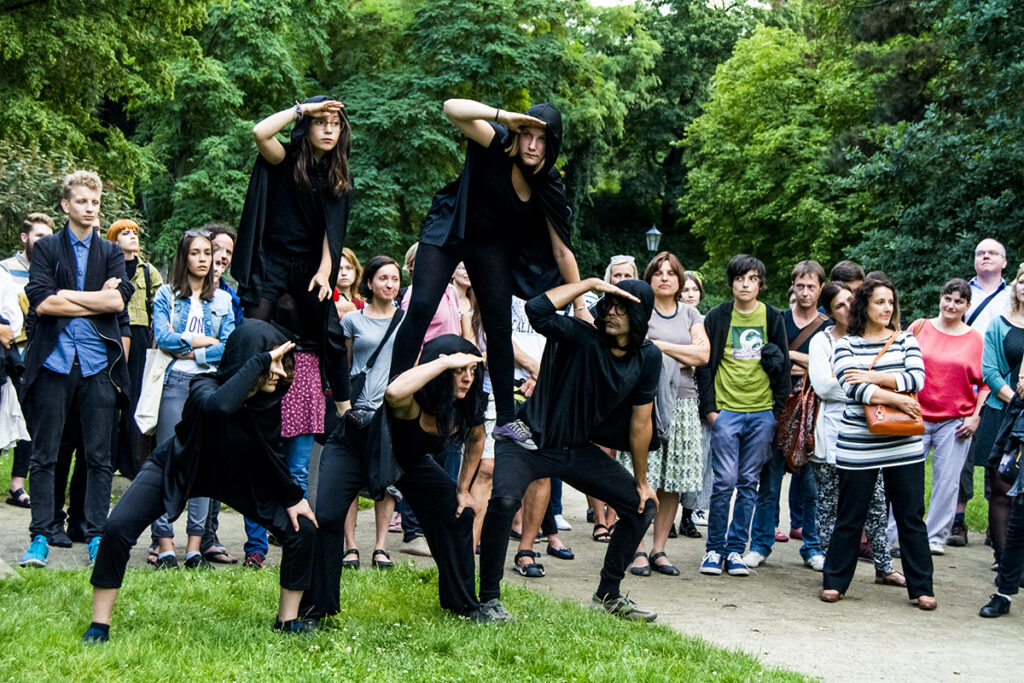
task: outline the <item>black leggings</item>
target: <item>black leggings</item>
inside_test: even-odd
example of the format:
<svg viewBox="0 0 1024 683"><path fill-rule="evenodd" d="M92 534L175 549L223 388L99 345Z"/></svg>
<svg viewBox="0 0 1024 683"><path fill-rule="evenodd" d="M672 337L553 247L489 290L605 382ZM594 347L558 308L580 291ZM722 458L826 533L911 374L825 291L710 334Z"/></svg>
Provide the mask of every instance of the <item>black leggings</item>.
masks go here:
<svg viewBox="0 0 1024 683"><path fill-rule="evenodd" d="M426 331L458 263L463 261L471 280L487 341L489 374L491 378L496 407L496 425L502 425L515 420L513 393L514 360L511 333L512 272L506 247L495 244L460 244L441 247L420 243L416 256L412 293L406 316L396 334L391 369L392 378L413 367L419 354Z"/></svg>
<svg viewBox="0 0 1024 683"><path fill-rule="evenodd" d="M576 449L549 449L529 452L511 441L504 440L496 442L492 493L482 528L480 563L480 600L484 602L500 597L500 584L513 518L530 483L539 478L556 477L583 493L607 502L619 513L614 534L606 552L597 592L602 597L618 594L619 586L636 549L654 517L656 506L649 500L643 512L639 512L640 500L633 477L619 464L594 445Z"/></svg>
<svg viewBox="0 0 1024 683"><path fill-rule="evenodd" d="M1002 552L998 559L999 567L996 583L999 592L1007 596L1016 595L1019 591L1024 570L1024 495L1017 495L1011 499L1011 513L1009 517L1007 530ZM995 477L993 481L999 478Z"/></svg>
<svg viewBox="0 0 1024 683"><path fill-rule="evenodd" d="M405 474L395 484L416 514L439 572L438 588L441 607L459 614L465 614L478 606L475 590L475 565L472 543L473 511L467 508L459 518L455 516L457 505L455 484L433 458L427 455L409 457L395 454ZM326 444L320 458L316 514L319 526L316 536L311 589L302 597L299 614L319 618L340 612L340 588L341 564L344 553L344 522L352 502L366 483L365 437L360 434L351 435L338 428Z"/></svg>
<svg viewBox="0 0 1024 683"><path fill-rule="evenodd" d="M164 464L151 458L144 465L107 520L91 578L92 585L97 588L121 588L131 549L141 534L166 511L164 499ZM229 500L229 496L223 499L243 515L272 530L281 543L283 551L279 583L283 589L305 591L310 587L314 544L316 529L311 521L304 517L299 517L299 532L295 531L290 523L278 524L260 514L254 500ZM205 482L204 493L218 493L217 482Z"/></svg>

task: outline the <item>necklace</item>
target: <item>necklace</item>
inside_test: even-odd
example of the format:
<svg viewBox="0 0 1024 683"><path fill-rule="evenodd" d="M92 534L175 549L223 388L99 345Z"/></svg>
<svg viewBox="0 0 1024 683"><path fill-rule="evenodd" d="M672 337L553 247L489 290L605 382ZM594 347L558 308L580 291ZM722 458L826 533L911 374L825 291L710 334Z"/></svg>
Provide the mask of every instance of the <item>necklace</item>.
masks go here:
<svg viewBox="0 0 1024 683"><path fill-rule="evenodd" d="M678 302L676 302L675 307L675 311L670 315L666 315L661 313L657 308L657 306L653 307L656 314L663 319L671 319L677 316L679 311L680 307Z"/></svg>

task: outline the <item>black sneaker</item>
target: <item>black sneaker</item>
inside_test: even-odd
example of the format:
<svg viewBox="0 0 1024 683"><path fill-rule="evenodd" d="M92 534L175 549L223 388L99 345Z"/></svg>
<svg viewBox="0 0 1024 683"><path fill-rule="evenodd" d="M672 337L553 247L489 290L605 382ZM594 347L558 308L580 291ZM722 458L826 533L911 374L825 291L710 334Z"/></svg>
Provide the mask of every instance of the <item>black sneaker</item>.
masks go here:
<svg viewBox="0 0 1024 683"><path fill-rule="evenodd" d="M515 620L514 616L508 612L499 599L495 598L483 603L481 606L489 611L491 616L491 621L503 621L514 622Z"/></svg>
<svg viewBox="0 0 1024 683"><path fill-rule="evenodd" d="M950 534L946 540L946 545L954 547L962 547L968 545L968 531L963 521L954 521Z"/></svg>
<svg viewBox="0 0 1024 683"><path fill-rule="evenodd" d="M979 610L979 616L987 618L994 618L1002 616L1010 612L1011 600L998 594L992 594L989 602Z"/></svg>
<svg viewBox="0 0 1024 683"><path fill-rule="evenodd" d="M286 633L299 634L308 634L314 632L318 627L318 620L311 618L299 618L282 622L276 618L272 629Z"/></svg>
<svg viewBox="0 0 1024 683"><path fill-rule="evenodd" d="M174 554L163 556L164 557L158 557L155 563L155 570L174 569L179 569L180 566Z"/></svg>
<svg viewBox="0 0 1024 683"><path fill-rule="evenodd" d="M652 622L657 618L657 614L640 608L626 596L607 596L602 599L595 593L592 597L591 608L600 609L626 620Z"/></svg>
<svg viewBox="0 0 1024 683"><path fill-rule="evenodd" d="M200 553L186 558L184 565L186 569L196 569L213 570L214 568L212 564L204 557Z"/></svg>
<svg viewBox="0 0 1024 683"><path fill-rule="evenodd" d="M62 548L72 548L72 540L64 530L62 526L61 526L54 529L48 540L49 545Z"/></svg>
<svg viewBox="0 0 1024 683"><path fill-rule="evenodd" d="M89 539L87 537L80 523L76 523L68 522L68 528L67 535L70 540L76 543L87 543ZM65 547L71 547L70 545Z"/></svg>

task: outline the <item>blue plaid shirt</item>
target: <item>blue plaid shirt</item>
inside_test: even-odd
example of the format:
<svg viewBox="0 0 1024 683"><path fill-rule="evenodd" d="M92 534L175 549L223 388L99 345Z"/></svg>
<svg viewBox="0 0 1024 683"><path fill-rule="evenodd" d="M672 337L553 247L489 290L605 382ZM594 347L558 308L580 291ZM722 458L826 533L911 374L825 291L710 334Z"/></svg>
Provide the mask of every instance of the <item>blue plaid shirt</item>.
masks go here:
<svg viewBox="0 0 1024 683"><path fill-rule="evenodd" d="M60 374L70 374L76 354L84 377L92 376L107 368L108 363L106 346L103 338L99 335L91 321L85 318L76 317L70 319L69 323L60 334L57 345L44 362L43 367ZM91 230L85 240L79 240L69 229L65 228L76 258L76 289L84 290L89 251L94 234Z"/></svg>

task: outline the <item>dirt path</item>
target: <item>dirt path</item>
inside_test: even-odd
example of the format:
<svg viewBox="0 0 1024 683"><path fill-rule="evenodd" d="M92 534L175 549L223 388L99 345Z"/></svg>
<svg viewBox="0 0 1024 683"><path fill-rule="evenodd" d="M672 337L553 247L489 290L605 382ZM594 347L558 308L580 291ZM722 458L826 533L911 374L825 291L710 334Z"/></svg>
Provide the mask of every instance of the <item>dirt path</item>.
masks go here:
<svg viewBox="0 0 1024 683"><path fill-rule="evenodd" d="M1024 607L1016 606L1010 616L994 620L979 619L976 612L992 592L991 551L981 543L980 535L972 534L970 546L950 549L935 561L935 590L940 609L928 614L911 606L903 589L874 585L872 565L860 563L854 584L843 602L829 605L817 600L821 575L802 566L796 541L777 545L767 564L746 578L701 576L697 569L704 547L703 539L670 539L667 553L683 573L677 578L656 575L646 578L627 576L623 586L638 603L659 612L658 622L717 644L750 652L766 663L834 681L891 680L1015 680L1013 662L1000 655L1019 651L1024 634ZM526 580L507 570L505 581L586 604L595 588L605 546L592 542L585 518L585 498L566 487L565 516L575 528L562 536L578 557L566 562L545 555L546 578ZM0 557L14 566L27 545L28 511L0 504ZM240 555L244 536L240 515L225 510L221 517L221 538L235 555ZM71 549L52 549L49 567L68 568L86 566L85 546L77 545ZM358 534L362 549L372 546L373 512L360 513ZM143 566L146 557L137 547L132 558L133 566ZM399 535L389 536L393 552L401 546ZM279 561L279 549L272 548L269 564ZM430 559L414 558L418 564L429 565ZM395 560L414 559L392 552ZM508 566L516 548L511 542Z"/></svg>

